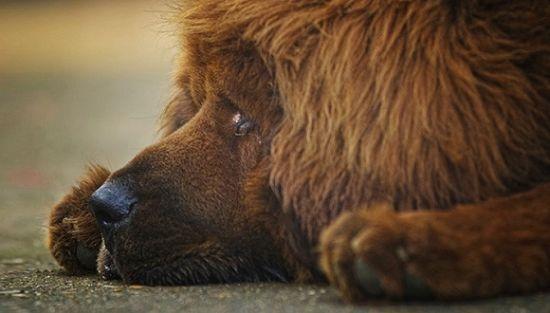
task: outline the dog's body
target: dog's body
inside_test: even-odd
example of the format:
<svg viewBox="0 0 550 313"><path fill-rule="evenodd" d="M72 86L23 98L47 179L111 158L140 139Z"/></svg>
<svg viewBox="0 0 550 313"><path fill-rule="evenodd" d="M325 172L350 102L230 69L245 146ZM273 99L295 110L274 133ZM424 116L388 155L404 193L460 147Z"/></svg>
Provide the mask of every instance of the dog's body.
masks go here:
<svg viewBox="0 0 550 313"><path fill-rule="evenodd" d="M61 265L73 272L83 269L82 249L99 255L99 271L105 276L120 276L129 283L172 284L269 280L319 281L327 278L347 299L359 300L371 295L418 297L420 288L440 298L467 298L536 291L550 286L550 58L550 5L545 1L357 1L201 0L185 4L180 15L183 43L176 95L168 105L162 120L163 138L113 175L98 167L91 170L86 179L54 208L50 222L50 249ZM99 253L102 236L106 247Z"/></svg>

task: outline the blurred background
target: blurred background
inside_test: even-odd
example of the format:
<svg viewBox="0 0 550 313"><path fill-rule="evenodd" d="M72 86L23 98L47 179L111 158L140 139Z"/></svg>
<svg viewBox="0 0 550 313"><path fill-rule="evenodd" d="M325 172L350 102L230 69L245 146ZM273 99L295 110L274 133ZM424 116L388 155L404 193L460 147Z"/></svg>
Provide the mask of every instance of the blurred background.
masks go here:
<svg viewBox="0 0 550 313"><path fill-rule="evenodd" d="M171 12L165 1L0 1L0 270L22 263L51 262L43 243L45 222L50 208L76 181L88 162L97 162L113 169L120 167L141 149L155 139L157 118L170 94L170 74L177 44L171 25L164 22Z"/></svg>

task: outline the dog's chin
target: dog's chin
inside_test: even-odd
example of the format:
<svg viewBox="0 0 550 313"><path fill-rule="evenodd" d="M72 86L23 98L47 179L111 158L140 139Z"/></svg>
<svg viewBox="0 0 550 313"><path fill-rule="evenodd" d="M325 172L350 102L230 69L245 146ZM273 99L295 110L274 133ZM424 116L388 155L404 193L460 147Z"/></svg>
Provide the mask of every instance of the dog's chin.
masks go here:
<svg viewBox="0 0 550 313"><path fill-rule="evenodd" d="M285 282L289 281L289 276L285 270L273 265L263 265L259 266L254 262L241 258L225 258L218 256L195 258L191 258L184 256L171 264L153 267L137 266L130 270L125 270L126 266L122 264L118 264L106 247L102 244L97 261L97 271L104 280L122 280L127 284L156 286L212 284L227 283L268 281Z"/></svg>

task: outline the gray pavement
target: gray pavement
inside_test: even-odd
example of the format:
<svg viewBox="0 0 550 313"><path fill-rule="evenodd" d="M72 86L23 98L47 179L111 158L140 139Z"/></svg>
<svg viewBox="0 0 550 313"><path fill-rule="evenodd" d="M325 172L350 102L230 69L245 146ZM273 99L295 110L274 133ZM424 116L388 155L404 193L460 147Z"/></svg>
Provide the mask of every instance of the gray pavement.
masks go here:
<svg viewBox="0 0 550 313"><path fill-rule="evenodd" d="M274 284L245 284L181 287L158 287L124 286L118 283L100 281L93 277L67 277L55 270L45 270L27 266L3 274L0 281L0 312L10 311L59 312L227 312L294 312L298 313L315 312L367 312L376 313L397 312L401 313L440 312L483 312L506 313L549 312L550 296L538 295L526 297L505 298L463 303L407 303L373 302L363 305L352 306L341 303L333 289L325 286Z"/></svg>
<svg viewBox="0 0 550 313"><path fill-rule="evenodd" d="M169 95L169 77L173 55L173 39L161 33L156 25L162 8L154 1L102 2L23 1L0 5L0 306L0 312L200 312L499 312L522 313L533 312L550 313L550 294L502 298L460 303L408 303L370 302L359 307L342 304L331 287L284 284L249 284L161 288L124 286L116 282L104 282L94 276L82 277L67 276L54 264L43 244L44 224L50 207L74 182L88 162L97 162L116 169L155 138L155 126L158 115Z"/></svg>

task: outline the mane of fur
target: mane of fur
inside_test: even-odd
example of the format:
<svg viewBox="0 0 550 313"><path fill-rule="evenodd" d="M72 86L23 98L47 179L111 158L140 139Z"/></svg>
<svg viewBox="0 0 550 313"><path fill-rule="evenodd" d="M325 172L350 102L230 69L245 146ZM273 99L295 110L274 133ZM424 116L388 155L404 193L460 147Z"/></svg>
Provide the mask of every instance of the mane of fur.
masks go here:
<svg viewBox="0 0 550 313"><path fill-rule="evenodd" d="M279 191L283 208L294 213L307 237L314 243L320 229L342 211L364 207L376 201L387 201L397 209L445 209L457 203L472 202L521 190L549 178L550 156L550 6L547 1L449 1L328 0L324 1L240 0L201 0L184 7L180 16L185 39L194 38L219 49L238 41L252 43L274 76L284 117L272 144L271 186Z"/></svg>

